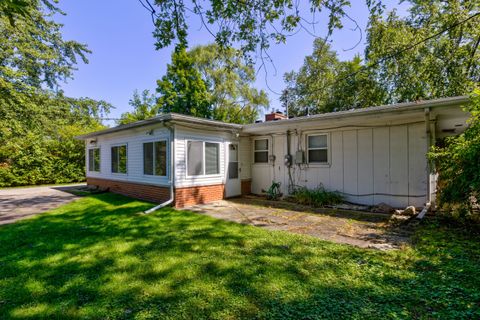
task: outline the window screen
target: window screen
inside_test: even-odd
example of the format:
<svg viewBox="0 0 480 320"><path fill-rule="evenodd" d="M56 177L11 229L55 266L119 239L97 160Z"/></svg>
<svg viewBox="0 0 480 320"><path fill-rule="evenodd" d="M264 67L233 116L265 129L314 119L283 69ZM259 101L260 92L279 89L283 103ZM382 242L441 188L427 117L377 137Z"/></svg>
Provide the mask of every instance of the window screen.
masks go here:
<svg viewBox="0 0 480 320"><path fill-rule="evenodd" d="M315 135L313 136L308 136L308 163L328 163L328 148L327 135Z"/></svg>
<svg viewBox="0 0 480 320"><path fill-rule="evenodd" d="M260 139L254 141L254 162L257 163L268 163L268 139Z"/></svg>
<svg viewBox="0 0 480 320"><path fill-rule="evenodd" d="M89 149L88 152L88 167L89 171L99 172L100 170L100 150L99 148L95 148L93 149Z"/></svg>
<svg viewBox="0 0 480 320"><path fill-rule="evenodd" d="M127 148L126 144L121 146L115 146L111 148L111 156L112 172L115 173L127 173Z"/></svg>
<svg viewBox="0 0 480 320"><path fill-rule="evenodd" d="M167 162L166 141L159 141L155 142L155 175L160 176L166 176L167 174Z"/></svg>
<svg viewBox="0 0 480 320"><path fill-rule="evenodd" d="M219 144L217 143L212 143L206 142L205 145L205 174L209 175L212 174L218 174L220 173L219 162Z"/></svg>
<svg viewBox="0 0 480 320"><path fill-rule="evenodd" d="M149 142L151 143L144 143L143 145L144 165L144 174L147 175L153 175L154 173L154 157L153 148L154 142Z"/></svg>
<svg viewBox="0 0 480 320"><path fill-rule="evenodd" d="M187 163L188 167L187 172L189 176L202 175L203 173L203 141L188 141L187 146Z"/></svg>

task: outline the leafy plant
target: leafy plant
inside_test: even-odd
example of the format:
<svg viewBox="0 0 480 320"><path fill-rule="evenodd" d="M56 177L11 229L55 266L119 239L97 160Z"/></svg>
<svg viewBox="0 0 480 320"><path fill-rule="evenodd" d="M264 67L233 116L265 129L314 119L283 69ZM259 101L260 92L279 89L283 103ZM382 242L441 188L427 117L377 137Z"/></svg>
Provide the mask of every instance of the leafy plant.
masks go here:
<svg viewBox="0 0 480 320"><path fill-rule="evenodd" d="M327 190L321 185L314 189L309 189L305 187L299 187L294 190L290 197L290 200L298 204L307 205L315 207L321 207L327 205L331 205L340 203L344 201L343 197L340 193Z"/></svg>
<svg viewBox="0 0 480 320"><path fill-rule="evenodd" d="M281 198L280 185L281 185L280 182L278 182L272 181L272 184L266 192L267 196L267 199L272 200L277 200L280 196Z"/></svg>
<svg viewBox="0 0 480 320"><path fill-rule="evenodd" d="M471 96L471 104L465 108L471 113L468 127L463 134L455 137L450 137L445 139L443 147L435 146L429 154L429 158L435 163L439 176L437 199L443 213L455 218L480 221L480 214L477 202L480 196L480 89L476 89Z"/></svg>

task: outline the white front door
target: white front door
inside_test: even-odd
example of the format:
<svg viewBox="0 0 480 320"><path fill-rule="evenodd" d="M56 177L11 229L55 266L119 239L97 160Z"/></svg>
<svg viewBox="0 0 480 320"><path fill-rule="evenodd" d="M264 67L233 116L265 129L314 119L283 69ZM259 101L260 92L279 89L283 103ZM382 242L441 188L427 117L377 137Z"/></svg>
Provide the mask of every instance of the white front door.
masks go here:
<svg viewBox="0 0 480 320"><path fill-rule="evenodd" d="M230 143L228 146L228 160L227 175L225 193L227 198L241 195L241 190L240 171L239 162L238 143Z"/></svg>

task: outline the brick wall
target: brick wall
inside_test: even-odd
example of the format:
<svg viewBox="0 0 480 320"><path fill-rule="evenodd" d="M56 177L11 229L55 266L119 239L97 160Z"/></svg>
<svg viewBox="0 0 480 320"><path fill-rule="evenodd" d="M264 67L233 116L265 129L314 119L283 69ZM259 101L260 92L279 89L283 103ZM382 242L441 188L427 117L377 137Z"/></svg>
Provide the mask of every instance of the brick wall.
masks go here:
<svg viewBox="0 0 480 320"><path fill-rule="evenodd" d="M170 198L170 187L164 187L141 184L128 182L108 180L104 179L94 178L87 178L87 185L93 185L98 186L102 188L108 188L109 191L131 197L144 200L149 201L156 203L162 203L166 201Z"/></svg>
<svg viewBox="0 0 480 320"><path fill-rule="evenodd" d="M175 206L178 208L197 204L206 203L223 199L224 197L224 184L217 184L219 185L201 186L192 187L176 188L175 191Z"/></svg>
<svg viewBox="0 0 480 320"><path fill-rule="evenodd" d="M157 203L161 203L167 201L170 197L170 189L167 187L162 187L129 182L117 181L95 178L87 178L87 184L98 186L102 188L108 188L109 191L134 198L145 200ZM224 198L224 187L223 183L218 185L203 186L178 188L175 189L175 205L177 208L220 200Z"/></svg>
<svg viewBox="0 0 480 320"><path fill-rule="evenodd" d="M241 193L242 195L246 195L251 194L251 179L243 179L245 180L241 180Z"/></svg>

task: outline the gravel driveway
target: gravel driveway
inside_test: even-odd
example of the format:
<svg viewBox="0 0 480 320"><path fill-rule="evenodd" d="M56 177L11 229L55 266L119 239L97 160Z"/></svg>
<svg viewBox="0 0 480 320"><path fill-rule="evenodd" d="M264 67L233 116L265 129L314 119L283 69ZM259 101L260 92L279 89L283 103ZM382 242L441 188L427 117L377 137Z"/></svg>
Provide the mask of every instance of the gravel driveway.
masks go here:
<svg viewBox="0 0 480 320"><path fill-rule="evenodd" d="M16 188L0 189L0 225L12 223L18 220L30 217L55 208L79 198L76 195L66 192L73 187L78 187L79 183L74 185L62 186L46 186L22 188Z"/></svg>

